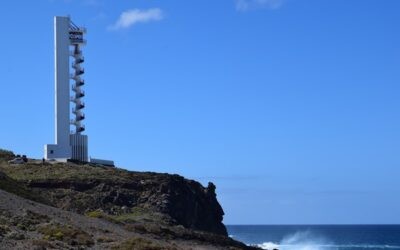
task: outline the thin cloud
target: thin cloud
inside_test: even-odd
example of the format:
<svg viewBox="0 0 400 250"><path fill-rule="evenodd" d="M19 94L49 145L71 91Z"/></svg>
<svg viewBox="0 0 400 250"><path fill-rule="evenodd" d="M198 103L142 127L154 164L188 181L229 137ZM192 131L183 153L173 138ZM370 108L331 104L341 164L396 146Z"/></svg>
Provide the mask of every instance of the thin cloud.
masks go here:
<svg viewBox="0 0 400 250"><path fill-rule="evenodd" d="M285 0L235 0L236 4L236 9L239 11L247 11L257 9L277 9L281 7L284 1Z"/></svg>
<svg viewBox="0 0 400 250"><path fill-rule="evenodd" d="M137 9L133 9L125 11L121 14L118 20L113 25L109 26L109 30L117 30L126 29L131 27L136 24L162 20L164 15L162 10L158 8L154 8L150 9L144 10Z"/></svg>

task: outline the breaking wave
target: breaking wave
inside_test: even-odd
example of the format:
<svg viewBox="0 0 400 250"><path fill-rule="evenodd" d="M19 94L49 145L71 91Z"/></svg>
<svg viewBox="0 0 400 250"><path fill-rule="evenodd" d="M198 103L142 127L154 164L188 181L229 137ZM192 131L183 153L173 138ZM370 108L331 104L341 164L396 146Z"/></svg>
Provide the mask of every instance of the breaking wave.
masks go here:
<svg viewBox="0 0 400 250"><path fill-rule="evenodd" d="M352 244L346 245L293 245L285 245L277 244L270 242L266 242L264 243L255 245L263 249L268 250L272 250L276 249L281 250L337 250L341 249L345 250L346 249L400 249L400 246L382 245L350 245Z"/></svg>
<svg viewBox="0 0 400 250"><path fill-rule="evenodd" d="M360 244L335 244L324 238L319 236L313 235L309 232L299 232L292 235L285 237L280 243L268 242L255 245L261 248L267 250L272 250L276 249L283 250L331 250L360 249L400 249L400 246L388 245L382 245Z"/></svg>

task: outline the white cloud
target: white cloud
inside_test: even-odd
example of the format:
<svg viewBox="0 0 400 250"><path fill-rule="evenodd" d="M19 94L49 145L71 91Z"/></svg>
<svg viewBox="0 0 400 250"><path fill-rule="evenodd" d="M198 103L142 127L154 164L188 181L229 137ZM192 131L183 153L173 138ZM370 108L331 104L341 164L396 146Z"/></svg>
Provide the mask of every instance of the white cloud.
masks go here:
<svg viewBox="0 0 400 250"><path fill-rule="evenodd" d="M284 0L235 0L236 2L236 9L239 11L245 11L262 8L273 9L277 9L282 6Z"/></svg>
<svg viewBox="0 0 400 250"><path fill-rule="evenodd" d="M125 29L130 27L138 23L144 23L152 21L157 21L162 20L164 15L162 10L158 8L153 8L151 9L144 10L136 9L128 10L123 12L120 16L116 23L110 26L109 27L110 30L116 30Z"/></svg>

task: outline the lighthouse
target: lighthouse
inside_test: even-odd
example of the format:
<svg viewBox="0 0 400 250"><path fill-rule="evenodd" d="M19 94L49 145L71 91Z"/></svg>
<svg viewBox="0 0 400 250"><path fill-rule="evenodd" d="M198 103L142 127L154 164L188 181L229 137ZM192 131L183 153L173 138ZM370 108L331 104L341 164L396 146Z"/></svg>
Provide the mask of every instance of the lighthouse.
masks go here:
<svg viewBox="0 0 400 250"><path fill-rule="evenodd" d="M83 134L85 127L83 123L85 116L84 112L85 104L83 100L85 93L83 89L85 83L83 76L85 71L82 65L85 60L82 52L82 48L86 43L84 37L86 33L86 29L76 25L71 21L70 17L56 16L54 19L54 44L55 66L55 144L49 144L45 145L44 159L53 159L59 161L66 161L70 159L84 162L88 162L88 136Z"/></svg>

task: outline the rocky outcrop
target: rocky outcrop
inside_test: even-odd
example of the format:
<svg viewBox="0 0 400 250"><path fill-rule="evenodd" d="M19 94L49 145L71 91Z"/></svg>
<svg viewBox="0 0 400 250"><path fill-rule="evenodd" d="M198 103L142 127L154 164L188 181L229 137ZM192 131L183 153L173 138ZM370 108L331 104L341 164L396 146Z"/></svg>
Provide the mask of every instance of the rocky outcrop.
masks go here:
<svg viewBox="0 0 400 250"><path fill-rule="evenodd" d="M215 186L213 183L209 183L207 188L203 188L200 184L194 181L188 181L181 177L175 176L173 180L160 186L158 192L161 193L162 201L157 198L159 194L152 194L149 200L154 200L156 207L160 208L160 211L169 215L185 227L219 234L228 235L225 227L222 223L224 213L222 208L216 199Z"/></svg>
<svg viewBox="0 0 400 250"><path fill-rule="evenodd" d="M247 246L228 237L213 234L197 232L174 226L151 226L147 223L137 224L133 228L125 224L77 214L25 199L0 189L0 243L0 250L19 249L69 249L73 250L88 249L128 249L147 250L151 249L158 250L184 250L188 249L199 250L205 249L214 250L237 250L256 249Z"/></svg>
<svg viewBox="0 0 400 250"><path fill-rule="evenodd" d="M0 150L0 223L0 250L5 249L105 249L172 250L199 249L221 250L258 249L246 245L227 236L226 228L222 223L224 212L216 198L216 186L211 182L205 188L199 183L176 175L153 173L133 172L115 168L69 163L44 163L40 160L31 160L21 165L14 165L6 162L15 156L11 151Z"/></svg>
<svg viewBox="0 0 400 250"><path fill-rule="evenodd" d="M109 215L119 215L128 214L140 208L151 213L157 213L163 217L163 223L174 225L181 225L189 229L198 230L227 236L227 231L222 222L224 213L216 198L215 185L210 182L206 188L196 181L186 179L178 175L151 173L133 172L112 168L98 167L68 163L51 165L29 164L12 169L4 169L10 177L15 176L20 183L24 183L26 187L38 193L51 205L62 209L83 214L93 211L99 210Z"/></svg>

